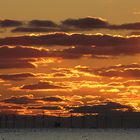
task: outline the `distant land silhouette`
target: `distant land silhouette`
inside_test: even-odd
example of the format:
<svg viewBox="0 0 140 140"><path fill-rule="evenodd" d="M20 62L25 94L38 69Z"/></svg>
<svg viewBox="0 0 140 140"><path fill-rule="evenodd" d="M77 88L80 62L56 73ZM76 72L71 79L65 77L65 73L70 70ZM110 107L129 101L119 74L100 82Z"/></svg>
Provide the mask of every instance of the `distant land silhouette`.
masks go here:
<svg viewBox="0 0 140 140"><path fill-rule="evenodd" d="M37 116L33 116L15 115L0 115L0 128L96 128L94 129L99 128L140 128L140 112L122 112L118 113L114 112L110 112L108 113L104 113L96 115L75 116L71 115L71 117L59 117L43 115Z"/></svg>

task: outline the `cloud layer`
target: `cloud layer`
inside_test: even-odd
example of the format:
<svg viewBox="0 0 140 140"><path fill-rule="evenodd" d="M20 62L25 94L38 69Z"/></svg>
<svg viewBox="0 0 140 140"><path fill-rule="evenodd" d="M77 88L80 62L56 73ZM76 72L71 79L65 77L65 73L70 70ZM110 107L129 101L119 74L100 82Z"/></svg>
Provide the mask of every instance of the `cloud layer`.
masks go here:
<svg viewBox="0 0 140 140"><path fill-rule="evenodd" d="M55 89L64 89L67 87L57 85L51 82L40 82L36 84L26 85L22 86L21 89L32 90L42 90Z"/></svg>
<svg viewBox="0 0 140 140"><path fill-rule="evenodd" d="M140 36L132 36L126 37L120 36L116 36L101 34L90 34L92 35L84 34L75 34L57 33L54 33L50 34L35 36L23 36L15 37L1 38L0 41L0 45L16 45L33 46L37 46L42 45L47 48L49 49L53 46L58 45L63 47L63 50L47 51L49 50L26 47L19 47L21 46L15 47L1 47L0 50L0 56L1 58L10 57L10 56L14 58L31 58L37 57L35 58L44 57L59 57L72 59L75 58L79 58L85 55L88 55L92 57L98 58L106 58L102 56L110 56L131 55L136 55L140 53ZM74 46L76 47L71 47Z"/></svg>
<svg viewBox="0 0 140 140"><path fill-rule="evenodd" d="M13 20L6 19L4 20L0 20L0 27L5 28L9 27L13 27L22 26L23 23L21 21Z"/></svg>
<svg viewBox="0 0 140 140"><path fill-rule="evenodd" d="M25 36L11 37L1 38L0 41L0 45L20 45L31 46L36 45L34 46L41 45L58 45L67 46L71 46L76 45L74 46L81 45L87 45L104 46L108 47L113 46L139 46L140 38L139 36L131 36L127 37L119 36L115 36L103 34L75 34L57 33L52 33L50 34L34 36Z"/></svg>
<svg viewBox="0 0 140 140"><path fill-rule="evenodd" d="M138 33L139 28L139 22L135 23L112 24L102 18L90 17L84 17L86 18L72 19L66 19L58 23L50 20L34 20L28 21L6 20L1 20L0 23L1 31L2 36L12 35L8 37L0 37L0 88L0 108L3 108L0 113L11 113L29 115L39 115L43 112L49 115L55 115L61 113L65 113L70 115L70 113L76 113L76 115L81 115L85 113L98 113L115 112L115 113L127 111L127 112L140 111L140 106L139 102L140 98L139 92L140 88L140 67L139 63L140 45L140 35L134 35L124 36L107 34L108 32L129 33ZM37 32L41 34L33 34L25 35L26 32L30 33ZM104 34L100 33L93 34L97 31L102 31ZM19 32L20 36L15 32ZM12 33L8 34L10 30Z"/></svg>
<svg viewBox="0 0 140 140"><path fill-rule="evenodd" d="M8 19L2 20L0 22L0 26L3 28L7 28L16 27L10 31L15 32L58 32L56 31L63 32L80 31L85 31L101 29L116 30L139 30L140 28L140 22L128 23L118 24L120 25L110 23L106 20L99 17L85 17L83 18L75 19L71 18L63 20L58 23L50 20L38 20L38 19L25 22L23 21L12 20Z"/></svg>
<svg viewBox="0 0 140 140"><path fill-rule="evenodd" d="M102 105L88 106L77 107L73 108L74 109L70 112L75 113L104 113L114 111L116 110L121 111L121 109L126 109L127 111L131 111L134 109L132 107L124 105L118 104L120 103L111 102L107 102L107 103Z"/></svg>

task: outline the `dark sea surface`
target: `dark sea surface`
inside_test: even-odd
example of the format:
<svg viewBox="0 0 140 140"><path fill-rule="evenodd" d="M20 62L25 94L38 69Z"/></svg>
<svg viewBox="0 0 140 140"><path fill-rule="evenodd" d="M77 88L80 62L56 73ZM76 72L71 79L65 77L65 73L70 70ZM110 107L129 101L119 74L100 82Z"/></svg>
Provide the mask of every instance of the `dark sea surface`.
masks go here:
<svg viewBox="0 0 140 140"><path fill-rule="evenodd" d="M0 129L0 140L140 140L140 129Z"/></svg>

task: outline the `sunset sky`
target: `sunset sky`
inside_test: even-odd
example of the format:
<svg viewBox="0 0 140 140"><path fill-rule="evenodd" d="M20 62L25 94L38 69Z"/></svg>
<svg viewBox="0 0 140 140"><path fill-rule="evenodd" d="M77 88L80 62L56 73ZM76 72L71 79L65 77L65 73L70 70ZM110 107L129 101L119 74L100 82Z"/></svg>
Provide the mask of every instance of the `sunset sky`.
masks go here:
<svg viewBox="0 0 140 140"><path fill-rule="evenodd" d="M97 113L112 112L129 111L140 112L140 58L140 0L88 0L84 1L78 0L69 0L71 1L61 0L57 1L51 0L26 0L22 1L16 0L0 0L0 113L6 114L39 115L43 112L47 115L52 115L76 113L80 115L83 113Z"/></svg>

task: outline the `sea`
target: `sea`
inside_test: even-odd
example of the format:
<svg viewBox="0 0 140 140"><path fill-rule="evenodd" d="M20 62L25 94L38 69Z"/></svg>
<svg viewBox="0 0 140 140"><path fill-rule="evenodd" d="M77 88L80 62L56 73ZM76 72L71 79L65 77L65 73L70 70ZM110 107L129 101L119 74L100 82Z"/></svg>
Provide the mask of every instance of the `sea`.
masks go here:
<svg viewBox="0 0 140 140"><path fill-rule="evenodd" d="M60 128L56 129L52 128L54 129L0 129L0 140L140 140L140 129L62 129Z"/></svg>

